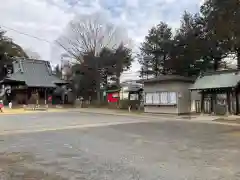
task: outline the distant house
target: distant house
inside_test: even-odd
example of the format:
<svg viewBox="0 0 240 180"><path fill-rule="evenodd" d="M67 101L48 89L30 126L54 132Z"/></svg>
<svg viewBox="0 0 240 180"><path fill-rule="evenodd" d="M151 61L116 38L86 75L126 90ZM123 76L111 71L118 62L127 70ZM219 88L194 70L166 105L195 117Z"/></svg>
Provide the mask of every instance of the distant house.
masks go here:
<svg viewBox="0 0 240 180"><path fill-rule="evenodd" d="M205 113L212 114L239 114L239 106L240 84L240 70L223 70L225 71L207 72L199 76L195 82L190 89L192 93L192 104L191 108L193 112Z"/></svg>
<svg viewBox="0 0 240 180"><path fill-rule="evenodd" d="M179 114L185 114L190 113L191 109L191 97L189 89L194 82L194 79L186 77L179 76L173 75L163 75L156 78L152 78L147 80L143 80L144 86L144 112L151 113L156 113Z"/></svg>
<svg viewBox="0 0 240 180"><path fill-rule="evenodd" d="M126 100L124 99L133 100L140 100L141 93L143 89L143 85L141 83L133 82L123 82L122 84L121 82L120 98L120 100Z"/></svg>
<svg viewBox="0 0 240 180"><path fill-rule="evenodd" d="M112 101L127 100L139 100L139 96L141 91L143 90L143 85L139 83L127 81L124 82L120 83L120 87L117 87L115 83L112 83L109 88L106 92L109 97L113 97L115 100Z"/></svg>
<svg viewBox="0 0 240 180"><path fill-rule="evenodd" d="M0 83L11 87L11 95L8 94L7 99L19 104L26 104L35 102L34 98L38 97L40 103L46 103L47 96L52 94L57 87L58 87L68 83L60 79L53 74L49 61L38 60L26 59L18 59L13 62L13 70L12 74L8 74Z"/></svg>

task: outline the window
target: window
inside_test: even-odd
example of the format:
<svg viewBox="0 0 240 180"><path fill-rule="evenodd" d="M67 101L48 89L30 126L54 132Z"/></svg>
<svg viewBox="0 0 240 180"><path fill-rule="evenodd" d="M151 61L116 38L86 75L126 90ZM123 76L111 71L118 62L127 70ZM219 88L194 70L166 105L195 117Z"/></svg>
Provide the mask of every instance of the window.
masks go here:
<svg viewBox="0 0 240 180"><path fill-rule="evenodd" d="M177 104L177 93L175 92L157 92L153 93L145 93L145 104L160 105L172 105Z"/></svg>
<svg viewBox="0 0 240 180"><path fill-rule="evenodd" d="M177 102L177 93L175 92L170 92L168 93L169 95L169 104L176 104Z"/></svg>
<svg viewBox="0 0 240 180"><path fill-rule="evenodd" d="M153 93L153 104L160 104L160 93L156 92L158 93Z"/></svg>
<svg viewBox="0 0 240 180"><path fill-rule="evenodd" d="M145 103L148 104L153 104L153 93L146 93L145 99Z"/></svg>
<svg viewBox="0 0 240 180"><path fill-rule="evenodd" d="M138 100L138 94L130 94L130 100Z"/></svg>
<svg viewBox="0 0 240 180"><path fill-rule="evenodd" d="M161 92L160 95L160 100L161 104L168 104L168 92Z"/></svg>

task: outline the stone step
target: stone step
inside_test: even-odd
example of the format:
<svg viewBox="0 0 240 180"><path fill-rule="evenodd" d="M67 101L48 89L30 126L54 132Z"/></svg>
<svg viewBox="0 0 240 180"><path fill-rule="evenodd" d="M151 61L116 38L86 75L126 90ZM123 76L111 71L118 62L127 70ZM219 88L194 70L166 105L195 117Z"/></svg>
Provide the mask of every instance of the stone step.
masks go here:
<svg viewBox="0 0 240 180"><path fill-rule="evenodd" d="M37 106L37 107L34 105L28 105L24 107L24 110L27 111L47 111L48 109L48 107L46 106Z"/></svg>
<svg viewBox="0 0 240 180"><path fill-rule="evenodd" d="M28 111L47 111L49 109L45 108L26 108L23 110Z"/></svg>

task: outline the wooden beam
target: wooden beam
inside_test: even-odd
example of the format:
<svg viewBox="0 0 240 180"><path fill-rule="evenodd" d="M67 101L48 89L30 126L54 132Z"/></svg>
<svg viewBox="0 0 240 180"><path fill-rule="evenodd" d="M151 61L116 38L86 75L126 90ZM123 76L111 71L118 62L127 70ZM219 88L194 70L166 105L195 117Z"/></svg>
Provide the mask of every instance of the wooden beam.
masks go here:
<svg viewBox="0 0 240 180"><path fill-rule="evenodd" d="M214 106L215 100L214 96L217 96L215 94L211 94L210 101L210 110L211 114L214 114Z"/></svg>
<svg viewBox="0 0 240 180"><path fill-rule="evenodd" d="M201 113L204 113L204 104L205 94L202 90L201 95Z"/></svg>
<svg viewBox="0 0 240 180"><path fill-rule="evenodd" d="M236 106L236 112L235 112L237 116L239 113L239 101L238 90L235 90Z"/></svg>
<svg viewBox="0 0 240 180"><path fill-rule="evenodd" d="M229 115L231 112L231 104L230 97L230 93L228 90L226 94L227 96L226 109L226 115Z"/></svg>

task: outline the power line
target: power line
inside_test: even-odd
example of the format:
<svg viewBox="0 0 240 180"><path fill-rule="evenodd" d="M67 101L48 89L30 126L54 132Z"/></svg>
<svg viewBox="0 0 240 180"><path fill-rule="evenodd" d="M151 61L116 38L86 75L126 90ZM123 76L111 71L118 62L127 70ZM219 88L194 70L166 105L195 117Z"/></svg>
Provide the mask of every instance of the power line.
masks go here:
<svg viewBox="0 0 240 180"><path fill-rule="evenodd" d="M4 25L0 25L0 27L3 27L9 30L13 31L22 35L24 35L38 40L51 44L53 43L57 45L62 48L64 47L57 41L52 42L46 39L37 37L37 36L32 35L25 32L20 31L10 27Z"/></svg>
<svg viewBox="0 0 240 180"><path fill-rule="evenodd" d="M27 33L19 31L15 29L8 27L4 25L0 25L1 26L7 29L18 33L29 37L34 38L41 41L45 41L44 42L52 44L53 43L48 40L42 38L36 37L38 36L31 35Z"/></svg>
<svg viewBox="0 0 240 180"><path fill-rule="evenodd" d="M7 27L9 26L1 25L0 26L1 27L3 27L7 29L18 33L32 38L42 41L50 44L54 43L49 41L49 40L42 38L40 38L36 36L23 32L17 30L13 28ZM132 74L131 75L134 73L139 73L139 71L134 71L136 72L124 72L121 74L125 75L130 74L128 75ZM60 46L59 44L55 42L55 44L59 45Z"/></svg>

